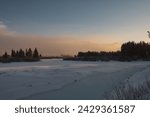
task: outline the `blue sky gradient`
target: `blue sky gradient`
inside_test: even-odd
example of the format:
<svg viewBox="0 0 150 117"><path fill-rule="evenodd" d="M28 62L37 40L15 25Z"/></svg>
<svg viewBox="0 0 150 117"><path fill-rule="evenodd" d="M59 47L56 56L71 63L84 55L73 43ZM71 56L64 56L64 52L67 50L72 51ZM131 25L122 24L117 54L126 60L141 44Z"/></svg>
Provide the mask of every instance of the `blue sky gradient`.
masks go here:
<svg viewBox="0 0 150 117"><path fill-rule="evenodd" d="M82 37L91 37L91 39L97 38L97 42L99 36L99 43L114 43L119 42L117 43L122 43L129 40L139 41L143 40L148 41L146 31L150 29L150 17L149 13L150 9L150 0L0 0L0 25L4 24L7 28L7 30L17 32L17 34L29 36L30 35L34 36L35 35L51 37L71 36L72 38L77 37L81 37L80 39L87 39ZM103 36L106 39L102 39Z"/></svg>

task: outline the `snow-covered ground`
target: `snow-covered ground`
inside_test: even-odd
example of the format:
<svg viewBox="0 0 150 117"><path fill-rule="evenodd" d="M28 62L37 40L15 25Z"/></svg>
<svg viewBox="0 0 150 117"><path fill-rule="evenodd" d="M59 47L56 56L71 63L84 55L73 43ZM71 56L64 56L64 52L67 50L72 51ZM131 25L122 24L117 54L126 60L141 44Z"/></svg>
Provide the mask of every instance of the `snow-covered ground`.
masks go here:
<svg viewBox="0 0 150 117"><path fill-rule="evenodd" d="M30 62L4 63L0 63L0 99L104 99L105 93L111 92L114 86L121 85L119 84L127 81L127 80L136 85L141 82L146 78L150 79L149 75L150 71L150 62L139 62L141 61L133 62L116 62L112 61L108 62L92 62L70 61L63 61L59 59L54 59L50 60L43 60L39 62Z"/></svg>

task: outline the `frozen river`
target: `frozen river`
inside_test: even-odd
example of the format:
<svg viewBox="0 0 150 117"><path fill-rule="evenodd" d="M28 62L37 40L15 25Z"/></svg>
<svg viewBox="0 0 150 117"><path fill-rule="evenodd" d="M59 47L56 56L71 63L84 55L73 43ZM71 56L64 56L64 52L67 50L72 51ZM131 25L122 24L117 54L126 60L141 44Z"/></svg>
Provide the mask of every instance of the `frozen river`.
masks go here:
<svg viewBox="0 0 150 117"><path fill-rule="evenodd" d="M52 59L50 60L43 60L39 62L30 62L4 63L0 63L0 99L104 99L104 94L112 91L113 87L118 85L123 82L124 82L136 74L144 70L149 69L150 62L116 62L112 61L108 62L92 62L70 61L63 61L60 59Z"/></svg>

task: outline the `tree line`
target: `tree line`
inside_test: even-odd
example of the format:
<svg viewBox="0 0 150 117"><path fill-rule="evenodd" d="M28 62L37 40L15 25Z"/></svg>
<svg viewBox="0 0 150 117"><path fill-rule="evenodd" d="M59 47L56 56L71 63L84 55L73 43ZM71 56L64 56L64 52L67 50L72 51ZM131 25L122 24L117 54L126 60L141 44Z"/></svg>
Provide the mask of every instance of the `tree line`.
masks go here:
<svg viewBox="0 0 150 117"><path fill-rule="evenodd" d="M23 50L24 49L16 50L11 50L11 54L9 55L6 51L0 58L0 62L14 62L29 61L39 61L41 57L41 56L38 51L36 47L33 51L30 47L29 49Z"/></svg>
<svg viewBox="0 0 150 117"><path fill-rule="evenodd" d="M142 41L138 43L136 43L132 41L133 42L129 42L122 44L121 49L121 53L123 58L129 60L150 60L150 44L148 43L144 43L146 42Z"/></svg>
<svg viewBox="0 0 150 117"><path fill-rule="evenodd" d="M123 61L130 61L141 60L145 60L149 61L150 59L150 44L148 43L143 42L145 41L138 42L140 43L135 43L134 41L130 42L130 41L126 43L122 43L120 51L110 52L101 51L99 52L92 51L84 52L78 52L78 54L73 57L68 58L64 58L64 60L73 60L90 61L99 61L97 60L106 61L112 60Z"/></svg>

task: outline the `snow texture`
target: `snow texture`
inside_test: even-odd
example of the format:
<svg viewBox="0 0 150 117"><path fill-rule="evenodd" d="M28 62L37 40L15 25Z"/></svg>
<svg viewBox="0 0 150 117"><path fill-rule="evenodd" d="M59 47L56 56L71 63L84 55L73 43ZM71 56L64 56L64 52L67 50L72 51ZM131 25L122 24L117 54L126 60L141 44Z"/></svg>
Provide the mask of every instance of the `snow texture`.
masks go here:
<svg viewBox="0 0 150 117"><path fill-rule="evenodd" d="M149 72L150 74L150 62L144 62L140 61L134 62L117 62L113 61L107 62L99 62L101 61L93 62L69 61L64 61L60 59L52 59L50 60L43 60L39 62L23 62L5 63L0 63L0 99L104 99L104 94L107 92L111 92L113 87L120 84L120 83L128 80L132 85L137 85L144 81L144 79L150 79Z"/></svg>

